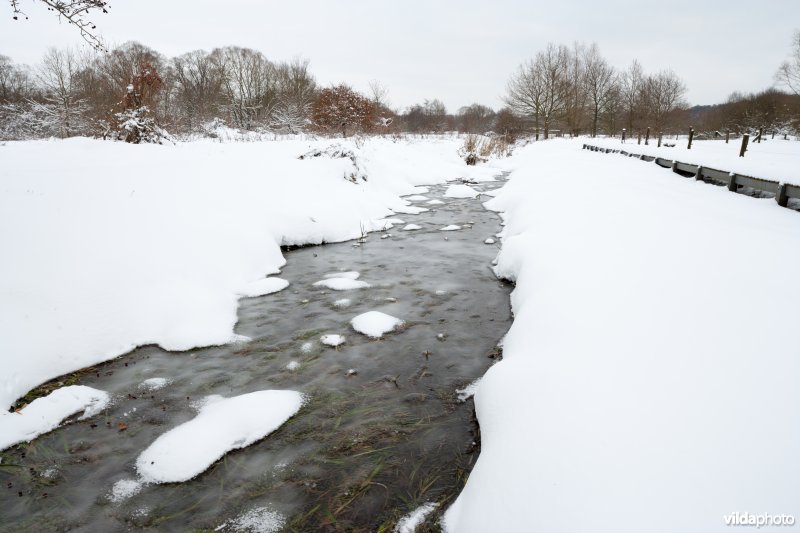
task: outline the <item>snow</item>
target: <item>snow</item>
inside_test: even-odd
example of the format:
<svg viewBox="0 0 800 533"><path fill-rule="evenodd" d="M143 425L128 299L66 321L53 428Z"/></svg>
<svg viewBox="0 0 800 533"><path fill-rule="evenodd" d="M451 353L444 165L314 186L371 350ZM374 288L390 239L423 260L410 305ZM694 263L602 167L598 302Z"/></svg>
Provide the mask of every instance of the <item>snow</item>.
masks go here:
<svg viewBox="0 0 800 533"><path fill-rule="evenodd" d="M320 340L321 343L329 346L336 347L340 346L340 345L345 343L346 339L344 336L336 334L329 334L321 336Z"/></svg>
<svg viewBox="0 0 800 533"><path fill-rule="evenodd" d="M163 483L187 481L200 474L229 451L246 447L265 437L297 413L304 401L303 396L296 391L264 390L227 398L212 395L206 399L195 418L172 429L158 437L149 447L140 454L136 462L137 471L145 483Z"/></svg>
<svg viewBox="0 0 800 533"><path fill-rule="evenodd" d="M346 298L342 298L344 299L339 299L333 302L333 305L338 308L345 308L350 306L351 304L351 300Z"/></svg>
<svg viewBox="0 0 800 533"><path fill-rule="evenodd" d="M351 322L353 329L358 332L373 338L380 338L386 333L392 331L398 327L403 325L404 321L390 315L377 311L369 311L353 318Z"/></svg>
<svg viewBox="0 0 800 533"><path fill-rule="evenodd" d="M123 479L114 483L114 484L109 495L109 501L116 503L123 501L139 493L143 487L143 483L138 480Z"/></svg>
<svg viewBox="0 0 800 533"><path fill-rule="evenodd" d="M478 191L467 185L461 184L455 184L449 186L444 195L445 197L450 198L455 198L459 199L468 198L476 198L480 194Z"/></svg>
<svg viewBox="0 0 800 533"><path fill-rule="evenodd" d="M300 368L301 364L297 361L293 360L286 364L285 368L290 371L294 371Z"/></svg>
<svg viewBox="0 0 800 533"><path fill-rule="evenodd" d="M424 196L420 195L415 195L411 196L405 197L406 200L411 201L423 201L428 200L428 198Z"/></svg>
<svg viewBox="0 0 800 533"><path fill-rule="evenodd" d="M331 145L328 139L237 143L202 141L165 146L116 143L75 137L67 140L8 142L0 146L3 178L0 194L0 246L5 252L0 268L0 353L10 354L0 375L0 404L6 407L37 385L55 377L115 357L141 345L153 344L176 351L228 343L236 323L239 296L263 293L265 276L276 274L284 263L280 247L343 241L360 237L363 231L383 230L386 218L399 211L421 212L425 209L411 206L401 196L421 193L418 184L440 184L465 175L490 181L499 169L467 168L457 154L459 139L409 140L372 139L339 141L357 156L358 169L350 159L323 157L298 159L298 155ZM369 178L356 184L342 178L357 169Z"/></svg>
<svg viewBox="0 0 800 533"><path fill-rule="evenodd" d="M440 231L453 231L460 230L461 228L461 226L457 225L448 225L448 226L441 228L440 227Z"/></svg>
<svg viewBox="0 0 800 533"><path fill-rule="evenodd" d="M488 238L484 240L484 244L495 244L496 241L492 238Z"/></svg>
<svg viewBox="0 0 800 533"><path fill-rule="evenodd" d="M309 353L313 350L314 346L314 342L306 342L302 344L300 348L302 353Z"/></svg>
<svg viewBox="0 0 800 533"><path fill-rule="evenodd" d="M416 224L410 223L403 227L402 230L407 231L412 231L422 229L422 227Z"/></svg>
<svg viewBox="0 0 800 533"><path fill-rule="evenodd" d="M441 205L445 203L445 202L442 201L437 199L432 199L427 202L427 204L432 205Z"/></svg>
<svg viewBox="0 0 800 533"><path fill-rule="evenodd" d="M28 442L40 435L51 431L59 426L64 419L83 411L80 420L89 418L100 412L108 405L110 398L107 393L87 386L73 385L59 388L47 395L36 399L18 412L0 412L0 451L21 442Z"/></svg>
<svg viewBox="0 0 800 533"><path fill-rule="evenodd" d="M153 377L155 378L150 378L140 383L139 388L150 392L161 389L167 385L172 381L168 379L161 377Z"/></svg>
<svg viewBox="0 0 800 533"><path fill-rule="evenodd" d="M231 521L230 526L233 531L245 533L275 533L282 530L285 524L285 518L278 512L265 507L258 507L248 511L241 516Z"/></svg>
<svg viewBox="0 0 800 533"><path fill-rule="evenodd" d="M394 207L393 210L396 213L406 214L410 214L414 215L429 211L429 209L420 207L412 206L402 206Z"/></svg>
<svg viewBox="0 0 800 533"><path fill-rule="evenodd" d="M251 282L242 290L238 293L244 297L257 297L266 295L281 291L289 286L289 282L281 278L272 277L268 277Z"/></svg>
<svg viewBox="0 0 800 533"><path fill-rule="evenodd" d="M456 392L458 402L463 402L470 398L474 396L478 388L480 382L480 378L472 382L462 389L457 389Z"/></svg>
<svg viewBox="0 0 800 533"><path fill-rule="evenodd" d="M734 510L800 514L800 433L797 422L800 402L798 348L791 335L800 323L800 285L790 282L800 270L800 215L767 199L755 199L690 179L633 159L581 150L581 141L551 140L521 148L505 165L514 172L500 194L485 205L502 213L504 224L496 274L516 282L512 298L514 322L503 343L503 359L487 371L474 398L481 431L481 452L465 486L445 517L446 530L453 532L514 531L726 531L723 516Z"/></svg>
<svg viewBox="0 0 800 533"><path fill-rule="evenodd" d="M368 283L346 277L335 277L333 278L328 278L314 283L313 285L319 287L323 287L338 291L351 290L371 287Z"/></svg>
<svg viewBox="0 0 800 533"><path fill-rule="evenodd" d="M347 271L343 272L338 272L326 274L322 277L325 279L336 278L343 278L352 280L356 280L360 277L360 273L356 271Z"/></svg>
<svg viewBox="0 0 800 533"><path fill-rule="evenodd" d="M394 533L415 533L416 529L424 522L428 515L434 511L438 506L438 504L434 502L428 502L418 507L400 519L394 529Z"/></svg>
<svg viewBox="0 0 800 533"><path fill-rule="evenodd" d="M756 177L781 182L800 184L800 142L780 139L766 139L760 143L754 143L752 135L744 158L739 156L742 139L733 139L727 144L722 140L694 140L691 149L687 149L688 141L685 137L678 140L671 139L667 142L675 143L674 147L658 146L656 141L648 145L638 144L629 140L623 145L619 139L608 138L600 139L586 139L581 142L596 146L624 150L628 152L658 157ZM596 156L622 158L620 154L609 154L595 153Z"/></svg>

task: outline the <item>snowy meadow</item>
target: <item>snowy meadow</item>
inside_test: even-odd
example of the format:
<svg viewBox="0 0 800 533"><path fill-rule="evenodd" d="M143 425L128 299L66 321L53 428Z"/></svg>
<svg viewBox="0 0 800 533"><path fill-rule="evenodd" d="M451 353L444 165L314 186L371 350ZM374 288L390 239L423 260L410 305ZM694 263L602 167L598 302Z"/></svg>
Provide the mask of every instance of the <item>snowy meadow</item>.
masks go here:
<svg viewBox="0 0 800 533"><path fill-rule="evenodd" d="M512 157L469 168L459 159L459 139L394 140L375 138L348 141L296 140L256 143L196 142L171 146L135 146L84 139L8 143L0 148L10 174L2 180L0 241L9 253L2 265L2 352L17 354L5 361L1 389L7 407L45 381L130 353L139 362L137 346L156 345L176 355L198 347L231 346L239 354L261 335L241 320L241 297L262 301L259 322L291 329L293 323L269 312L274 296L302 284L328 302L350 334L331 323L317 343L305 341L282 371L299 377L324 348L339 357L343 379L362 379L371 372L347 351L369 349L370 342L411 342L418 312L399 301L387 280L363 277L339 259L310 279L282 278L287 247L351 241L350 251L423 235L445 245L458 233L482 248L501 242L492 275L516 283L510 300L515 322L501 341L502 358L480 381L448 393L462 402L474 394L480 433L480 454L463 490L452 505L421 499L397 525L441 519L446 531L589 530L614 521L616 531L635 531L654 516L663 517L655 531L721 531L724 515L738 508L798 512L797 409L798 352L783 334L798 324L800 292L789 281L800 267L800 215L767 199L752 198L674 174L651 163L581 150L581 140L554 140L517 147ZM123 477L105 489L116 506L143 499L161 483L190 483L225 455L265 438L315 399L315 389L256 392L249 385L237 394L210 395L194 406L197 416L134 452L136 477ZM67 420L84 425L123 402L119 394L75 383L0 417L3 448L35 439ZM429 224L422 217L449 212L448 202L482 203L503 218L503 230L472 235L474 220L451 218ZM267 506L253 508L278 529L298 510ZM381 290L384 313L367 306L357 315L353 295ZM169 391L178 374L149 379L140 388ZM435 300L468 287L455 285L430 293ZM483 188L505 173L509 181L503 188ZM291 296L286 305L303 307L309 300ZM377 381L402 388L399 375ZM624 513L632 519L623 525L613 520ZM489 268L488 262L454 268ZM230 420L230 409L245 416ZM451 343L446 331L435 337Z"/></svg>

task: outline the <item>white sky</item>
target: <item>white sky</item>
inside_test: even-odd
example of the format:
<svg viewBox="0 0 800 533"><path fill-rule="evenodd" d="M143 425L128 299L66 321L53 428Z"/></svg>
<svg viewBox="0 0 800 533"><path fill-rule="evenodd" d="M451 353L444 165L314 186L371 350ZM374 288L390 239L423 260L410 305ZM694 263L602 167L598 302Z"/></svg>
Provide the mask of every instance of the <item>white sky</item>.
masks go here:
<svg viewBox="0 0 800 533"><path fill-rule="evenodd" d="M788 53L793 30L800 29L800 0L605 0L597 2L560 0L457 0L293 0L277 2L232 0L112 0L110 14L95 16L99 31L109 44L137 40L170 57L192 50L234 45L256 48L273 60L286 60L298 55L310 60L312 71L322 85L344 81L364 92L370 80L378 80L388 88L391 105L400 109L428 98L440 98L452 112L475 101L499 109L508 75L548 43L597 42L603 55L617 68L625 68L636 57L648 72L671 68L686 82L690 104L721 103L732 91L759 91L772 85L775 70ZM82 42L76 30L58 20L35 0L20 0L30 20L13 21L8 0L0 0L0 52L17 62L35 65L48 47L78 46Z"/></svg>

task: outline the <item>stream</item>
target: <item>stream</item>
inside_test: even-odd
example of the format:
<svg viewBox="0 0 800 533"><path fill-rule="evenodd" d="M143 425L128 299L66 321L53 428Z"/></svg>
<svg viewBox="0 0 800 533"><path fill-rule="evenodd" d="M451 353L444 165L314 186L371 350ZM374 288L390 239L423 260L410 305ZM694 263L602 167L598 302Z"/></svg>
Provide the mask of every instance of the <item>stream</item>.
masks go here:
<svg viewBox="0 0 800 533"><path fill-rule="evenodd" d="M438 505L418 531L439 531L439 517L460 491L479 453L479 437L472 400L461 401L456 392L476 380L501 356L498 343L512 323L509 302L511 286L496 279L489 267L499 245L483 243L501 229L498 216L481 207L487 196L472 199L443 198L447 185L438 185L422 195L445 203L431 206L425 199L412 204L432 210L419 214L394 216L423 229L403 232L403 224L369 235L360 246L354 241L286 250L287 263L279 276L292 284L281 292L240 301L237 332L251 341L174 353L150 345L70 376L69 382L108 391L115 400L104 412L87 420L74 420L47 434L4 451L0 476L0 531L22 531L391 531L401 517L427 502ZM195 479L184 483L146 485L137 494L121 495L111 490L117 482L136 479L135 460L160 434L196 416L195 402L211 394L228 397L265 389L292 389L306 394L307 402L297 415L267 437L246 448L230 452ZM404 320L406 325L378 340L356 333L348 322L357 315L375 309ZM356 270L371 287L337 292L312 286L328 273ZM321 334L345 334L347 343L335 348L320 343ZM169 384L153 391L142 388L143 380L167 377ZM484 192L503 185L498 180L471 186ZM463 227L456 231L439 231L452 223Z"/></svg>

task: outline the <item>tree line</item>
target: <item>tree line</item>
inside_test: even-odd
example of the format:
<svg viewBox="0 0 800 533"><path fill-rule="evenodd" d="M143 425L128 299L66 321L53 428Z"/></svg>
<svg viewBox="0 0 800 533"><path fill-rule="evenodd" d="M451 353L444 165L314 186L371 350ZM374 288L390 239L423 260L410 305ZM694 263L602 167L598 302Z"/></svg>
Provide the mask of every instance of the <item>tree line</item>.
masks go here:
<svg viewBox="0 0 800 533"><path fill-rule="evenodd" d="M274 62L255 49L230 46L207 51L197 50L170 59L142 44L130 41L105 53L50 49L35 68L27 68L0 54L0 139L21 139L53 136L66 137L80 135L122 139L130 142L157 141L168 134L212 134L221 125L242 130L295 133L307 131L333 135L382 132L426 133L452 131L480 133L551 135L619 135L624 128L630 135L650 127L654 133L684 132L691 124L697 129L741 131L763 127L797 132L800 96L771 89L756 95L733 94L721 105L689 108L685 100L686 86L671 69L647 74L636 59L625 70L618 70L602 56L597 45L574 44L570 46L550 43L509 76L504 97L505 107L496 111L478 102L450 113L439 99L426 100L402 110L391 109L385 87L374 81L363 94L344 83L323 88L317 83L306 60ZM779 81L794 91L800 70L800 51L779 69Z"/></svg>

